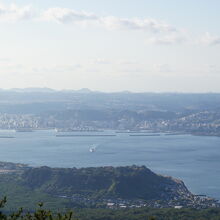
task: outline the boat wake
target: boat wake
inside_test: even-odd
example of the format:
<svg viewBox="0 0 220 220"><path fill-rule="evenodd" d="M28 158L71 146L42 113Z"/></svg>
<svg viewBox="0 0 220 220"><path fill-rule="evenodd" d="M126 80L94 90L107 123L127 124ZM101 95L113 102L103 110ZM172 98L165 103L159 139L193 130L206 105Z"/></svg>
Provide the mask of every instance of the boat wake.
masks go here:
<svg viewBox="0 0 220 220"><path fill-rule="evenodd" d="M96 152L98 145L93 144L89 149L89 152L93 153Z"/></svg>

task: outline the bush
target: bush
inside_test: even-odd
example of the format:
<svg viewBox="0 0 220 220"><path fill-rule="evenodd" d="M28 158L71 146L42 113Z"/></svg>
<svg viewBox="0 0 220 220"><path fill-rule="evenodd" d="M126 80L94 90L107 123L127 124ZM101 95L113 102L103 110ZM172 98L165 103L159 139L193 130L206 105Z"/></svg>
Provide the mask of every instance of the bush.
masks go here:
<svg viewBox="0 0 220 220"><path fill-rule="evenodd" d="M39 207L36 211L32 213L28 212L24 212L22 208L21 207L18 211L7 215L0 211L0 220L72 220L77 219L73 217L73 212L68 212L63 214L59 213L55 214L55 215L49 210L44 210L43 207L43 203L39 203L38 205ZM0 208L4 208L4 207L7 201L5 196L4 199L0 201Z"/></svg>

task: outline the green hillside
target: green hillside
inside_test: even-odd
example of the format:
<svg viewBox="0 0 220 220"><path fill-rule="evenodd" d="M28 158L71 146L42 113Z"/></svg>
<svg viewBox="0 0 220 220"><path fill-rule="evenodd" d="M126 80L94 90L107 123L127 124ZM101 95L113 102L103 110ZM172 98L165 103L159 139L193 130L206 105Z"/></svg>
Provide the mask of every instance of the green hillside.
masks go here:
<svg viewBox="0 0 220 220"><path fill-rule="evenodd" d="M170 199L176 196L180 196L181 193L190 194L182 181L178 181L171 178L158 175L154 173L145 167L129 166L131 167L115 167L84 168L78 169L74 168L70 169L42 167L40 168L32 168L24 172L22 176L23 184L34 190L39 189L44 192L54 195L65 195L70 196L74 194L78 194L85 195L92 198L106 198L139 199L151 200L154 199Z"/></svg>
<svg viewBox="0 0 220 220"><path fill-rule="evenodd" d="M60 210L65 210L71 208L108 208L112 209L145 207L158 208L171 208L177 206L199 208L220 207L219 203L215 200L210 198L201 198L190 193L182 181L169 177L165 177L154 173L144 166L111 167L71 168L60 168L40 167L36 168L30 167L21 164L3 163L0 163L1 174L0 175L0 197L7 196L8 200L7 209L9 211L22 207L27 210L33 210L38 202L43 202L45 207L55 211Z"/></svg>

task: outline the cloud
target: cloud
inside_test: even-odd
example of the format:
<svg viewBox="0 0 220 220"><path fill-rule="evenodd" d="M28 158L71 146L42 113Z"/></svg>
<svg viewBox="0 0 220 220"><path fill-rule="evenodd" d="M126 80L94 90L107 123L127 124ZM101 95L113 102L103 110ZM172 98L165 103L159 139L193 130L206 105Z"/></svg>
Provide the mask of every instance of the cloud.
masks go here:
<svg viewBox="0 0 220 220"><path fill-rule="evenodd" d="M0 5L0 21L5 22L12 22L20 20L28 20L34 16L34 14L33 9L29 6L27 6L19 7L14 4L12 4L8 6Z"/></svg>
<svg viewBox="0 0 220 220"><path fill-rule="evenodd" d="M220 69L219 65L210 64L212 65L208 65L208 66L204 68L204 69L208 70L205 72L209 72L207 73L214 75L219 75L220 71Z"/></svg>
<svg viewBox="0 0 220 220"><path fill-rule="evenodd" d="M10 58L4 57L0 57L0 63L3 62L10 62L12 60Z"/></svg>
<svg viewBox="0 0 220 220"><path fill-rule="evenodd" d="M98 58L93 60L92 59L91 64L100 64L101 65L112 64L112 61L106 59L100 58Z"/></svg>
<svg viewBox="0 0 220 220"><path fill-rule="evenodd" d="M98 19L98 18L96 15L82 11L80 12L71 9L65 8L50 8L43 12L42 17L43 20L56 21L60 23L75 23L85 21L94 21Z"/></svg>
<svg viewBox="0 0 220 220"><path fill-rule="evenodd" d="M37 10L32 7L28 5L24 6L20 6L13 4L6 6L0 4L0 22L13 22L25 20L37 20L42 22L47 21L56 22L60 24L68 24L77 25L83 27L97 27L109 30L143 31L149 35L146 41L148 44L165 45L181 44L185 43L189 43L193 45L199 44L208 45L220 45L220 37L218 36L212 35L208 32L203 35L199 37L192 37L190 32L184 30L176 27L163 21L150 18L123 18L115 16L102 16L92 13L84 11L77 11L69 8L65 8L55 7L46 9L42 11Z"/></svg>
<svg viewBox="0 0 220 220"><path fill-rule="evenodd" d="M148 38L146 41L147 44L152 44L163 45L167 45L180 44L188 42L188 40L185 36L180 34L176 35L170 34L172 35L168 35L156 37Z"/></svg>
<svg viewBox="0 0 220 220"><path fill-rule="evenodd" d="M168 73L173 72L172 67L171 69L170 65L166 64L158 64L154 66L154 69L158 72L164 73Z"/></svg>
<svg viewBox="0 0 220 220"><path fill-rule="evenodd" d="M115 16L100 16L93 13L82 11L77 11L72 9L66 8L50 8L44 11L41 15L41 21L53 21L62 24L71 24L78 25L84 27L98 27L103 28L109 30L124 30L133 31L137 30L152 34L152 37L148 37L145 41L149 44L164 45L182 44L186 43L195 44L199 42L201 44L215 45L220 44L220 37L213 36L208 33L198 39L198 38L191 36L191 33L183 29L177 28L163 21L158 20L150 18L123 18ZM153 34L157 33L157 35Z"/></svg>
<svg viewBox="0 0 220 220"><path fill-rule="evenodd" d="M55 21L59 23L68 24L72 23L75 24L83 24L83 25L87 24L91 25L91 24L102 27L112 30L112 29L121 30L138 30L154 32L176 32L177 30L176 28L162 21L155 20L155 19L125 18L121 18L114 16L99 16L92 13L90 13L82 11L81 12L66 8L51 8L43 12L42 17L43 20L51 21Z"/></svg>
<svg viewBox="0 0 220 220"><path fill-rule="evenodd" d="M100 24L106 28L110 29L125 30L139 30L153 32L176 32L177 30L176 28L164 22L153 19L148 19L130 18L132 19L124 18L120 18L112 16L108 16L110 17L100 17L99 20Z"/></svg>
<svg viewBox="0 0 220 220"><path fill-rule="evenodd" d="M169 45L182 44L199 45L205 45L212 46L219 45L220 43L220 37L218 36L212 35L209 33L208 32L198 37L192 36L193 35L189 32L180 30L179 32L173 33L164 34L163 32L162 34L155 36L155 35L146 39L146 43L148 44L163 45Z"/></svg>
<svg viewBox="0 0 220 220"><path fill-rule="evenodd" d="M122 65L140 65L140 62L139 62L135 60L121 60L117 62L117 64Z"/></svg>
<svg viewBox="0 0 220 220"><path fill-rule="evenodd" d="M61 73L72 72L80 70L82 67L82 65L78 64L72 64L70 65L58 65L47 67L49 66L45 67L33 67L32 70L33 72L38 73Z"/></svg>
<svg viewBox="0 0 220 220"><path fill-rule="evenodd" d="M198 41L199 44L214 45L219 45L220 43L220 37L218 36L211 35L209 32L206 32Z"/></svg>

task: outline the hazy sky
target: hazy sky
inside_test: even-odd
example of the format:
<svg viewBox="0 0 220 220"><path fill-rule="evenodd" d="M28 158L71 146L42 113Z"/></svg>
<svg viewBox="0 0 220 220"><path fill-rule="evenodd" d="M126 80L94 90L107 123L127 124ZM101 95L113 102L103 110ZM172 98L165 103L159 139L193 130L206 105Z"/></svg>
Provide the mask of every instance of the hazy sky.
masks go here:
<svg viewBox="0 0 220 220"><path fill-rule="evenodd" d="M132 91L177 92L220 92L220 0L91 0L18 0L12 1L6 0L0 1L0 88L48 87L56 89L72 89L89 88L93 90L110 91L117 91L128 90Z"/></svg>

